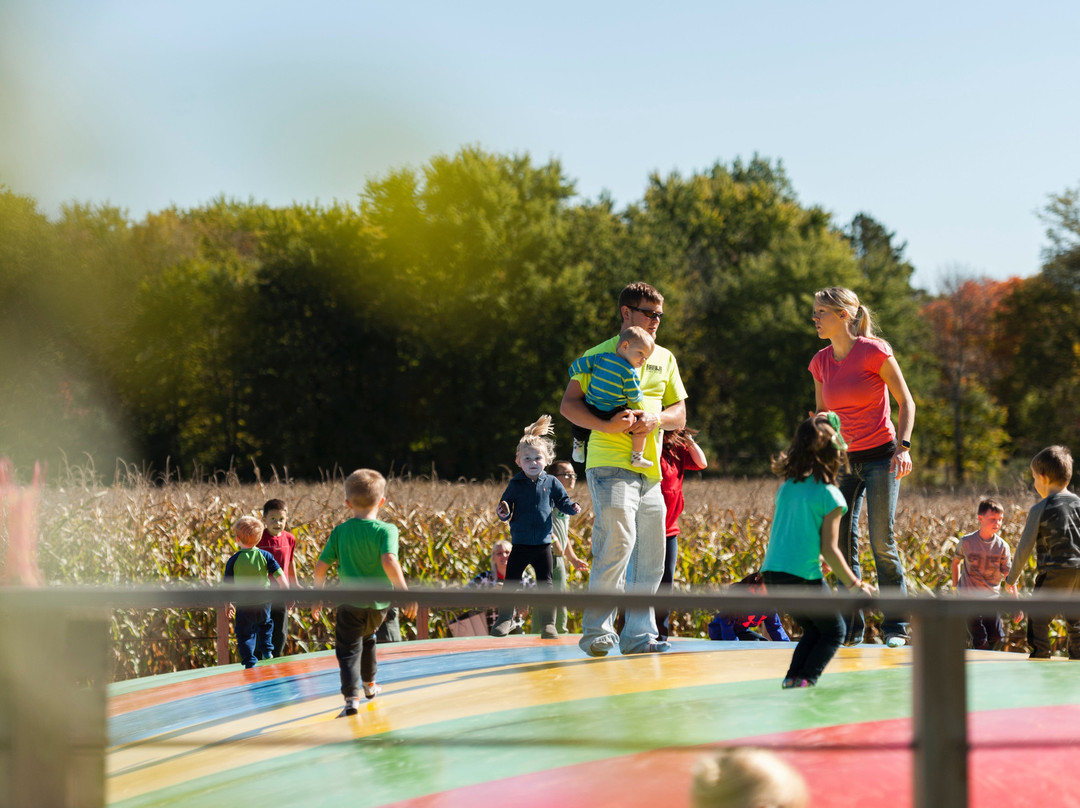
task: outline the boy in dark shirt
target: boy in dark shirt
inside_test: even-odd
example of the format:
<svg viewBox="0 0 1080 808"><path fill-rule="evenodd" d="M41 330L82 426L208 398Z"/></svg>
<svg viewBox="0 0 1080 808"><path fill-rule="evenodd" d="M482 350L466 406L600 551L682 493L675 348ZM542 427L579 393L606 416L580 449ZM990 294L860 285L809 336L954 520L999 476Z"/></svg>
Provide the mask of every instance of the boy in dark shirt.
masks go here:
<svg viewBox="0 0 1080 808"><path fill-rule="evenodd" d="M1006 584L1011 585L1016 583L1033 549L1036 553L1036 577L1032 593L1047 590L1076 593L1080 590L1080 498L1066 488L1072 476L1073 458L1065 446L1051 446L1038 453L1031 462L1035 489L1042 499L1030 510ZM1028 622L1028 641L1031 648L1030 659L1046 659L1050 658L1049 618L1030 616ZM1080 659L1080 617L1066 616L1068 635L1068 654L1070 659Z"/></svg>

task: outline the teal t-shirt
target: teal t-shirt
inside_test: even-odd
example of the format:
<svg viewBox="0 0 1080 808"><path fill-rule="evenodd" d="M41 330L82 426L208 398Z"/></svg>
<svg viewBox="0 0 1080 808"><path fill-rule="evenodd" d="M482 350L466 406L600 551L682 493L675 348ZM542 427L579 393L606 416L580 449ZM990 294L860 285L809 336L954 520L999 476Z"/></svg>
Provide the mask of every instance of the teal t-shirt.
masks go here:
<svg viewBox="0 0 1080 808"><path fill-rule="evenodd" d="M334 528L318 560L331 566L337 562L339 579L353 584L386 588L393 588L382 566L382 555L389 553L398 555L398 531L397 526L380 521L353 518ZM390 601L352 604L358 607L384 609L389 606Z"/></svg>
<svg viewBox="0 0 1080 808"><path fill-rule="evenodd" d="M784 572L810 581L823 578L820 561L821 543L821 527L825 516L837 508L847 509L843 495L835 485L819 482L811 476L798 481L786 479L777 492L773 519L768 546L762 566L763 571Z"/></svg>

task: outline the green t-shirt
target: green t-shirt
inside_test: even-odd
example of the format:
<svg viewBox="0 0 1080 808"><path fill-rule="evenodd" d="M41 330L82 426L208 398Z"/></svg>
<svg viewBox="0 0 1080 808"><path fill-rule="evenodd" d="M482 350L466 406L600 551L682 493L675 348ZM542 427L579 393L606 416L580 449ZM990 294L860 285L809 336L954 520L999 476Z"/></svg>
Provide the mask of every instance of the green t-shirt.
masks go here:
<svg viewBox="0 0 1080 808"><path fill-rule="evenodd" d="M798 481L786 479L776 493L774 514L768 546L762 566L763 571L783 572L808 580L817 580L823 577L820 560L821 548L821 529L825 516L837 508L847 509L843 495L836 486L819 482L811 476Z"/></svg>
<svg viewBox="0 0 1080 808"><path fill-rule="evenodd" d="M398 531L397 526L380 521L353 518L334 528L318 560L329 565L339 563L338 576L344 582L382 588L393 588L382 566L382 556L388 553L398 555ZM358 607L384 609L389 606L390 601L352 604Z"/></svg>
<svg viewBox="0 0 1080 808"><path fill-rule="evenodd" d="M654 463L649 469L641 469L631 465L632 439L628 433L607 433L594 430L590 435L587 457L587 468L604 467L618 467L642 474L658 482L661 477L659 458L663 431L656 429L647 438L643 455ZM670 351L658 345L639 372L644 403L640 409L658 414L663 409L687 398L676 360ZM616 336L584 352L586 356L598 353L615 353L620 338ZM573 377L587 394L591 374L581 374Z"/></svg>

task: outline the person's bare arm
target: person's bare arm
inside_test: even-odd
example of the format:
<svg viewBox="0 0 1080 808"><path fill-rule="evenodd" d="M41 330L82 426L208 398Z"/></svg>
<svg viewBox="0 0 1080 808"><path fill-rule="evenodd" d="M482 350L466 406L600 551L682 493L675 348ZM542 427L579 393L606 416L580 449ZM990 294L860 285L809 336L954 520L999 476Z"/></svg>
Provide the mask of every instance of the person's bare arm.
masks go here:
<svg viewBox="0 0 1080 808"><path fill-rule="evenodd" d="M823 384L821 380L815 379L815 412L810 414L812 416L817 413L827 411L823 400Z"/></svg>
<svg viewBox="0 0 1080 808"><path fill-rule="evenodd" d="M314 575L314 588L320 589L324 587L330 565L322 561L318 561L315 568ZM312 616L314 620L318 620L322 612L322 603L315 603L312 607Z"/></svg>
<svg viewBox="0 0 1080 808"><path fill-rule="evenodd" d="M900 441L910 441L913 430L915 415L915 404L900 368L894 357L889 357L881 367L879 374L898 405L897 446L889 470L901 479L912 471L911 453L902 445Z"/></svg>
<svg viewBox="0 0 1080 808"><path fill-rule="evenodd" d="M686 409L685 400L675 403L657 413L642 411L635 411L636 421L628 431L637 434L649 434L658 428L667 431L673 431L684 427L686 423Z"/></svg>
<svg viewBox="0 0 1080 808"><path fill-rule="evenodd" d="M394 588L401 591L407 591L408 587L396 555L392 553L384 553L381 558L383 569ZM410 619L415 619L417 608L417 602L411 602L400 605L401 613Z"/></svg>
<svg viewBox="0 0 1080 808"><path fill-rule="evenodd" d="M960 569L962 561L960 555L956 554L953 558L951 567L952 575L952 583L954 588L958 587L958 585L960 574Z"/></svg>
<svg viewBox="0 0 1080 808"><path fill-rule="evenodd" d="M632 411L628 410L610 420L603 419L593 414L586 405L584 391L577 379L571 379L565 391L560 406L560 414L577 426L596 431L615 433L625 432L630 425L634 423L635 417Z"/></svg>
<svg viewBox="0 0 1080 808"><path fill-rule="evenodd" d="M821 529L820 546L821 553L832 570L837 576L841 584L850 591L860 590L867 594L872 594L872 590L869 584L857 578L839 551L839 525L844 512L844 507L837 507L824 516Z"/></svg>

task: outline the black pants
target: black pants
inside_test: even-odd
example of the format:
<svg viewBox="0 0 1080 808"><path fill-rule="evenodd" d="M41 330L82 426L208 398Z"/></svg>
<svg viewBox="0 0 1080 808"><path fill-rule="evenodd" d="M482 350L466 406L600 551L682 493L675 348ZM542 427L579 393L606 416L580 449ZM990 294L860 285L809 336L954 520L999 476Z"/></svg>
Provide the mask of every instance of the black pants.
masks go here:
<svg viewBox="0 0 1080 808"><path fill-rule="evenodd" d="M553 560L550 544L535 545L513 544L506 568L506 582L514 582L519 587L522 574L528 566L532 565L538 586L553 589ZM534 612L533 630L535 634L538 628L555 622L555 609Z"/></svg>
<svg viewBox="0 0 1080 808"><path fill-rule="evenodd" d="M785 678L806 679L812 684L816 682L843 642L845 634L844 618L839 613L815 617L791 615L802 630L802 635L794 650L792 660ZM762 571L766 587L801 587L816 591L830 591L824 579L810 580L782 572Z"/></svg>
<svg viewBox="0 0 1080 808"><path fill-rule="evenodd" d="M602 419L609 421L616 415L624 411L627 407L620 407L610 410L603 410L585 400L586 406L591 413ZM588 441L591 433L590 429L579 426L571 422L572 430L572 437L576 440L584 442Z"/></svg>
<svg viewBox="0 0 1080 808"><path fill-rule="evenodd" d="M673 589L673 579L678 556L677 534L666 537L665 559L663 571L659 586L658 591ZM655 618L660 640L667 640L670 633L669 618L670 614L669 610L657 608L655 612Z"/></svg>
<svg viewBox="0 0 1080 808"><path fill-rule="evenodd" d="M993 650L999 643L1003 642L1005 635L1003 622L998 614L975 617L969 621L969 633L971 640L971 648L978 650Z"/></svg>
<svg viewBox="0 0 1080 808"><path fill-rule="evenodd" d="M1080 569L1048 568L1038 573L1033 588L1033 595L1043 590L1069 592L1075 594L1080 590ZM1050 647L1049 630L1050 618L1030 616L1028 620L1027 638L1032 650L1031 656L1047 657L1050 655ZM1064 616L1067 626L1069 659L1080 660L1080 616Z"/></svg>
<svg viewBox="0 0 1080 808"><path fill-rule="evenodd" d="M287 637L287 630L288 610L284 604L270 606L270 617L273 624L272 633L272 644L274 657L277 658L284 656L284 649Z"/></svg>
<svg viewBox="0 0 1080 808"><path fill-rule="evenodd" d="M345 698L359 697L361 684L375 681L377 670L375 633L383 622L386 610L351 606L343 604L337 608L335 631L336 644L335 651L340 670L341 692Z"/></svg>

